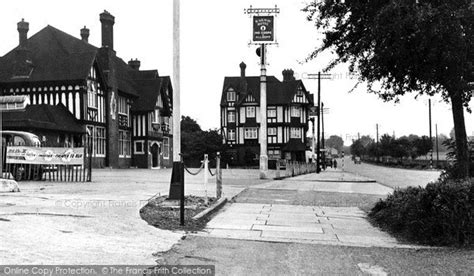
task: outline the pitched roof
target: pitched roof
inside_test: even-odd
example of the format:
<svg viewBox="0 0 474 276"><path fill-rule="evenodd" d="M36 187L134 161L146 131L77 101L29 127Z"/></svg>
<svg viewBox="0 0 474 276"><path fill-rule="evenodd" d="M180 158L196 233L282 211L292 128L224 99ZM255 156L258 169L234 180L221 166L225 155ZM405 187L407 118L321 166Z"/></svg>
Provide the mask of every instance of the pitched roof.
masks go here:
<svg viewBox="0 0 474 276"><path fill-rule="evenodd" d="M85 128L78 123L76 119L62 103L55 106L51 105L42 104L40 105L29 105L23 110L2 111L2 129L45 129L53 131L57 131L71 133L86 133Z"/></svg>
<svg viewBox="0 0 474 276"><path fill-rule="evenodd" d="M157 71L154 76L153 76L152 72L145 72L141 74L136 74L136 78L145 78L143 79L135 79L138 87L139 84L139 96L132 106L132 111L154 111L156 103L158 99L158 95L161 95L163 102L163 110L166 114L170 114L171 100L166 94L166 89L168 89L168 94L172 92L170 76L158 77ZM154 78L146 79L150 77L155 77Z"/></svg>
<svg viewBox="0 0 474 276"><path fill-rule="evenodd" d="M101 68L108 68L108 53L82 40L68 34L60 30L48 25L28 39L26 48L22 48L18 46L4 56L0 58L0 83L28 82L45 81L61 81L82 80L86 79L92 66L96 60ZM119 57L112 55L109 65L114 67L116 73L118 90L129 95L136 96L140 95L136 89L140 89L140 84L137 84L135 80L137 74L143 77L138 79L146 78L150 79L158 71L154 70L139 71L132 68Z"/></svg>
<svg viewBox="0 0 474 276"><path fill-rule="evenodd" d="M0 82L11 82L26 81L30 82L39 81L52 81L75 80L85 79L90 69L97 54L97 48L49 25L28 39L28 45L26 49L19 46L0 58Z"/></svg>
<svg viewBox="0 0 474 276"><path fill-rule="evenodd" d="M302 86L304 92L306 93L308 100L311 104L313 103L311 94L307 92L302 81L300 80L291 80L282 82L273 76L267 76L267 105L282 105L289 104L293 98L299 86ZM221 100L221 106L226 104L225 92L230 88L233 88L238 94L236 101L238 105L242 104L247 95L251 94L255 99L258 104L260 101L260 76L247 76L242 79L242 77L225 77L224 82Z"/></svg>

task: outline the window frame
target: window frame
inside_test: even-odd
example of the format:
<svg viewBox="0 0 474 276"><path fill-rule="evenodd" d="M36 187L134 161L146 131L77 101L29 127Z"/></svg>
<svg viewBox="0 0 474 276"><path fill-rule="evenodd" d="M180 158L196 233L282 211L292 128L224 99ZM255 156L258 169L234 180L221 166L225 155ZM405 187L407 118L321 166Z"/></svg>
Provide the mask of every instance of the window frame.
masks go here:
<svg viewBox="0 0 474 276"><path fill-rule="evenodd" d="M134 141L134 154L144 154L145 152L145 144L144 140L136 140L138 141ZM137 145L138 145L141 144L141 151L137 150Z"/></svg>
<svg viewBox="0 0 474 276"><path fill-rule="evenodd" d="M235 141L236 139L236 130L234 129L228 129L227 132L227 140L231 141Z"/></svg>
<svg viewBox="0 0 474 276"><path fill-rule="evenodd" d="M255 127L248 127L244 128L244 139L250 140L251 139L258 139L258 129Z"/></svg>
<svg viewBox="0 0 474 276"><path fill-rule="evenodd" d="M228 102L235 102L236 100L236 92L233 90L228 90L227 93L226 98Z"/></svg>
<svg viewBox="0 0 474 276"><path fill-rule="evenodd" d="M290 130L290 139L301 139L302 135L301 134L301 128L295 127L291 127Z"/></svg>
<svg viewBox="0 0 474 276"><path fill-rule="evenodd" d="M255 118L256 116L256 107L254 106L246 106L246 118Z"/></svg>
<svg viewBox="0 0 474 276"><path fill-rule="evenodd" d="M234 111L228 111L227 115L228 121L228 123L235 123L236 121L236 112ZM232 117L231 115L232 113Z"/></svg>
<svg viewBox="0 0 474 276"><path fill-rule="evenodd" d="M299 106L292 106L291 105L290 110L291 117L300 117L302 112L301 107Z"/></svg>

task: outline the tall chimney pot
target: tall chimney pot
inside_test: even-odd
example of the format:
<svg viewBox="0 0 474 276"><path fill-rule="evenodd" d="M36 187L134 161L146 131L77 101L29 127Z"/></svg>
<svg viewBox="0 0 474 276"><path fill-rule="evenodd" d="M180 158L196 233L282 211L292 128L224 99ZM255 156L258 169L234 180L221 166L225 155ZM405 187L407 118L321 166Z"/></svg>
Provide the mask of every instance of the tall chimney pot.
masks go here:
<svg viewBox="0 0 474 276"><path fill-rule="evenodd" d="M24 19L21 20L23 21L18 22L17 25L17 29L19 33L19 43L20 47L26 47L27 45L27 34L29 30L29 23L24 21Z"/></svg>
<svg viewBox="0 0 474 276"><path fill-rule="evenodd" d="M80 30L80 36L81 34L82 41L87 42L88 42L88 38L90 33L90 30L84 26L85 27Z"/></svg>
<svg viewBox="0 0 474 276"><path fill-rule="evenodd" d="M102 47L107 47L112 50L113 50L113 26L115 22L115 17L111 15L108 11L104 10L104 12L100 14L100 20L102 27Z"/></svg>
<svg viewBox="0 0 474 276"><path fill-rule="evenodd" d="M241 77L244 78L245 76L246 64L243 62L241 62L240 65L241 73Z"/></svg>
<svg viewBox="0 0 474 276"><path fill-rule="evenodd" d="M138 59L130 59L132 60L128 61L128 65L132 68L136 70L139 70L141 63Z"/></svg>

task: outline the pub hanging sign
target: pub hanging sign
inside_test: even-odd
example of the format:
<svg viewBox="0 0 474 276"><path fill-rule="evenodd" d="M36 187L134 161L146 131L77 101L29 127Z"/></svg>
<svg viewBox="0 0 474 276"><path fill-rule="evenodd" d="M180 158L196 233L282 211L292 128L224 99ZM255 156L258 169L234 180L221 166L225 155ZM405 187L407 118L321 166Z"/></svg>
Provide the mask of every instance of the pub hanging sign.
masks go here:
<svg viewBox="0 0 474 276"><path fill-rule="evenodd" d="M253 16L253 34L252 39L254 43L271 43L275 41L274 26L274 16Z"/></svg>

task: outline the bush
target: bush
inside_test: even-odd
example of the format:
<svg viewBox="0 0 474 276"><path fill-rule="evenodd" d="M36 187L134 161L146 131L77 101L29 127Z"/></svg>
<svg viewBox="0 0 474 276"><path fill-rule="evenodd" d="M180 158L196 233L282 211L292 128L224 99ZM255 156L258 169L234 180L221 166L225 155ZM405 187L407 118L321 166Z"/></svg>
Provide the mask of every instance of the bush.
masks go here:
<svg viewBox="0 0 474 276"><path fill-rule="evenodd" d="M428 184L426 188L418 187L410 187L396 190L384 200L380 200L369 213L371 220L380 227L400 236L402 238L412 242L430 245L445 245L468 246L474 245L474 185L469 181L457 181L450 179L445 179L437 182Z"/></svg>

